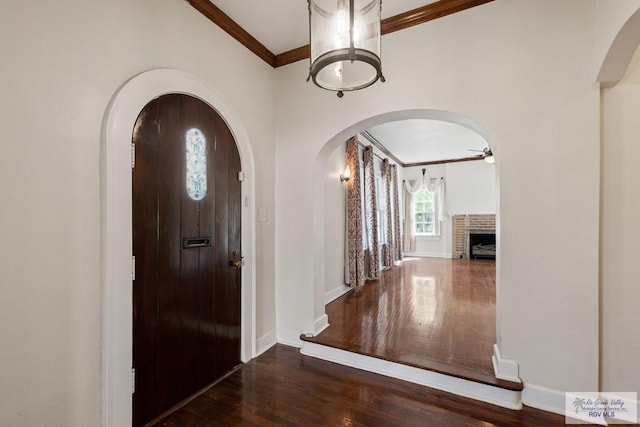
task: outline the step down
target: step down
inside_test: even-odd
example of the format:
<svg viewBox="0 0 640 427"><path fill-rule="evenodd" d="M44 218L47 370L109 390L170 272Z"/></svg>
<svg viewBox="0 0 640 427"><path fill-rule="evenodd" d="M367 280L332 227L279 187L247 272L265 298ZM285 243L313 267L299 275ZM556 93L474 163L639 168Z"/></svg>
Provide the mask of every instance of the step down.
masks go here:
<svg viewBox="0 0 640 427"><path fill-rule="evenodd" d="M375 373L429 387L472 399L481 401L509 409L518 410L522 408L521 396L522 384L496 379L495 384L490 384L444 373L440 370L431 370L426 368L411 366L391 361L320 344L310 341L308 337L301 336L302 346L300 351L304 355Z"/></svg>

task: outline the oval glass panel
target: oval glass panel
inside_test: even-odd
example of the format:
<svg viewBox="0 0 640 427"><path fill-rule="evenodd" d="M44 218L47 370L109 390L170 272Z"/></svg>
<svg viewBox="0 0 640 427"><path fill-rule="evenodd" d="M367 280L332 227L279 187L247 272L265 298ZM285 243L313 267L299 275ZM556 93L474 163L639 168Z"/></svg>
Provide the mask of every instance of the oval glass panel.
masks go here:
<svg viewBox="0 0 640 427"><path fill-rule="evenodd" d="M207 143L204 135L198 128L192 128L186 132L186 181L187 191L190 198L197 201L201 200L207 195Z"/></svg>

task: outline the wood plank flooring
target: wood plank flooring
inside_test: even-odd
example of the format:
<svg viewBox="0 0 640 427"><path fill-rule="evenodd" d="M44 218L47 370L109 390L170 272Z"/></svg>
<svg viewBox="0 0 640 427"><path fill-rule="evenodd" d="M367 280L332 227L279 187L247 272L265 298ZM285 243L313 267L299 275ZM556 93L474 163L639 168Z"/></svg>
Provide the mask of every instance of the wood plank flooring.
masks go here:
<svg viewBox="0 0 640 427"><path fill-rule="evenodd" d="M406 258L400 266L383 272L381 279L368 282L361 288L350 292L326 306L330 327L317 336L303 339L312 342L479 382L514 390L522 390L521 384L495 379L491 359L495 338L495 261L486 261L432 258Z"/></svg>
<svg viewBox="0 0 640 427"><path fill-rule="evenodd" d="M503 426L549 427L564 426L564 417L526 407L520 411L513 411L421 386L301 355L298 349L277 345L247 364L179 410L154 425L167 427L246 426L401 426L459 427L472 426L478 427Z"/></svg>

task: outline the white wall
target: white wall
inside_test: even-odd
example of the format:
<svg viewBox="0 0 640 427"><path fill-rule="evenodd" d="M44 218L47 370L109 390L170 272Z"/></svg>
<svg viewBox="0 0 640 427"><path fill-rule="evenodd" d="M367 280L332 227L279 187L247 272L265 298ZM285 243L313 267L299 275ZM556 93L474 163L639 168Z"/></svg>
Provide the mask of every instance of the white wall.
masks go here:
<svg viewBox="0 0 640 427"><path fill-rule="evenodd" d="M496 187L495 166L482 161L472 161L428 166L426 167L431 177L444 178L446 190L445 215L441 223L440 237L416 237L416 250L410 254L421 256L452 257L452 215L485 214L496 214L496 200L495 191ZM410 167L402 169L406 180L420 179L423 167Z"/></svg>
<svg viewBox="0 0 640 427"><path fill-rule="evenodd" d="M483 161L474 161L472 162L450 163L446 165L447 211L449 215L482 214L496 214L496 188L495 165L487 163Z"/></svg>
<svg viewBox="0 0 640 427"><path fill-rule="evenodd" d="M346 148L344 143L337 147L330 155L327 161L324 177L325 204L324 217L325 222L324 233L325 274L324 278L325 302L345 290L344 280L345 276L345 200L346 192L345 183L340 180L340 175L344 172L346 165Z"/></svg>
<svg viewBox="0 0 640 427"><path fill-rule="evenodd" d="M100 159L101 130L107 105L116 90L130 78L146 70L162 67L182 69L203 78L227 98L244 124L253 147L256 161L256 205L268 209L269 221L257 224L257 337L275 328L274 263L274 71L193 9L187 2L168 0L44 1L0 3L0 140L3 148L0 157L0 324L0 417L4 426L100 426L102 331Z"/></svg>
<svg viewBox="0 0 640 427"><path fill-rule="evenodd" d="M370 126L381 114L408 109L431 109L456 112L483 125L497 159L500 199L498 219L501 223L501 267L498 274L499 340L503 356L520 362L520 374L525 382L559 390L589 390L598 387L598 325L598 252L599 90L593 79L592 54L594 10L582 1L498 1L383 37L383 60L387 82L341 98L304 82L309 64L303 61L278 69L277 91L276 205L298 205L297 211L279 209L277 213L276 272L277 295L278 313L279 338L295 337L308 323L324 313L313 286L314 268L324 268L311 251L300 250L299 240L313 239L315 202L311 195L321 175L314 179L314 165L324 164L329 153L352 132ZM544 247L527 243L543 239ZM548 206L543 211L530 206ZM296 175L294 184L287 176ZM557 154L548 159L548 151Z"/></svg>
<svg viewBox="0 0 640 427"><path fill-rule="evenodd" d="M596 0L596 13L595 24L596 36L594 40L594 78L605 86L614 84L622 79L640 39L640 14L637 0Z"/></svg>
<svg viewBox="0 0 640 427"><path fill-rule="evenodd" d="M637 306L640 299L640 288L637 269L637 257L640 239L640 229L637 222L640 217L640 176L638 172L638 155L640 148L640 50L637 50L623 81L613 88L602 90L602 139L601 254L601 337L602 343L601 388L606 391L628 391L640 393L640 370L637 365L640 358L640 311Z"/></svg>

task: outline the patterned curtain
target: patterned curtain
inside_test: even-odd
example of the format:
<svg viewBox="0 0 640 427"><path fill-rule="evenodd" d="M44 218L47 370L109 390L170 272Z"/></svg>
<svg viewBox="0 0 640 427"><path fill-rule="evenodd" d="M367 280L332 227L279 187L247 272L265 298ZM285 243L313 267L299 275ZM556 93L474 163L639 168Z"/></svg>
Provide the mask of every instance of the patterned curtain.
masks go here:
<svg viewBox="0 0 640 427"><path fill-rule="evenodd" d="M387 158L382 161L382 178L385 189L385 212L386 214L385 223L386 243L383 252L383 264L385 267L389 267L393 266L394 255L395 251L394 247L393 228L392 216L391 187L392 182L391 175L391 167Z"/></svg>
<svg viewBox="0 0 640 427"><path fill-rule="evenodd" d="M376 279L380 276L379 259L378 224L378 220L377 197L375 183L374 158L373 147L370 145L364 149L364 182L366 226L368 249L368 255L365 260L367 264L369 278Z"/></svg>
<svg viewBox="0 0 640 427"><path fill-rule="evenodd" d="M352 177L346 182L347 190L347 237L349 281L349 286L356 287L364 285L365 280L364 267L364 257L362 231L362 199L360 179L360 160L358 154L358 143L356 137L353 137L347 141L346 148L347 163Z"/></svg>
<svg viewBox="0 0 640 427"><path fill-rule="evenodd" d="M398 183L398 174L396 165L391 165L391 169L393 193L392 197L393 209L393 235L394 240L392 257L394 261L402 260L402 248L400 226L399 192Z"/></svg>

